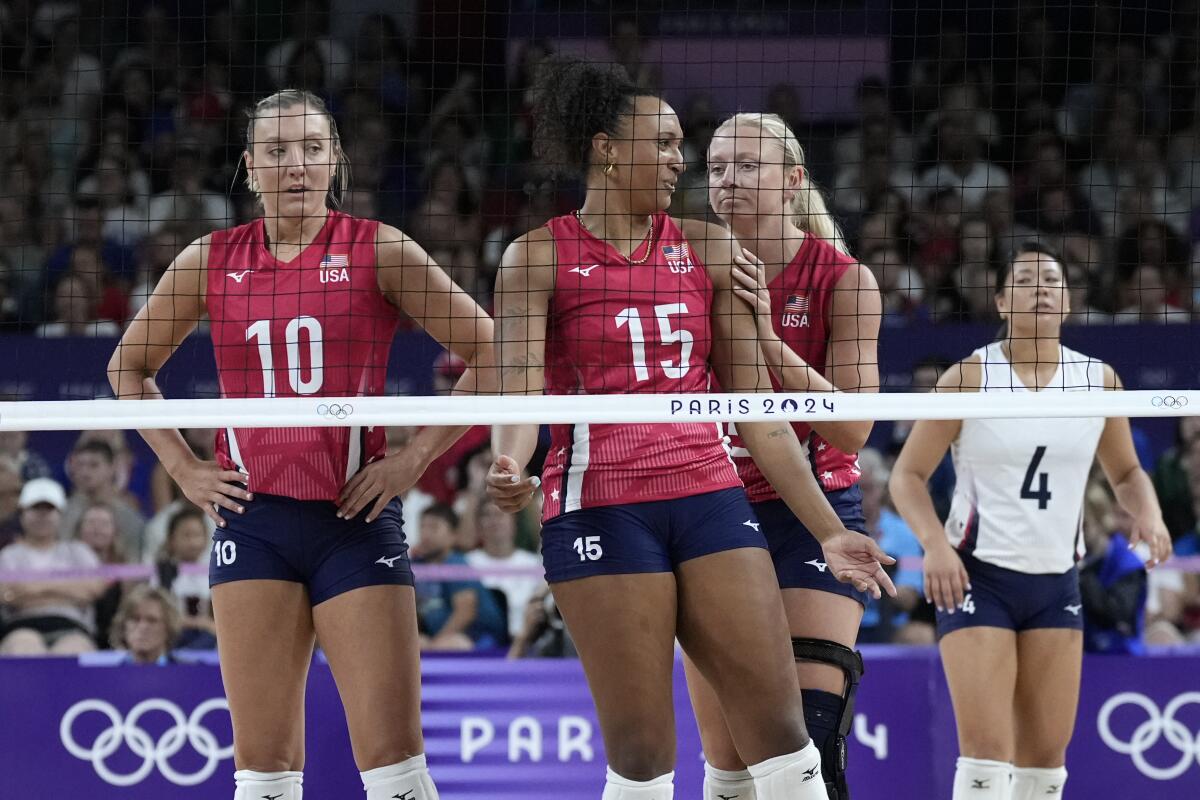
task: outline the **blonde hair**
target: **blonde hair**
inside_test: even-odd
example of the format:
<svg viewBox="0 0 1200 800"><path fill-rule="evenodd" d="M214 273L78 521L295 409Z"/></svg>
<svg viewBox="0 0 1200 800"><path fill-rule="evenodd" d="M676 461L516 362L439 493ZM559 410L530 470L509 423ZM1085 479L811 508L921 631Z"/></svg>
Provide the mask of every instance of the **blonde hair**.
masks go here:
<svg viewBox="0 0 1200 800"><path fill-rule="evenodd" d="M350 180L350 162L343 149L335 119L321 98L307 90L283 89L258 101L247 112L248 121L245 137L246 152L252 152L254 144L254 129L256 122L272 112L277 113L298 106L308 106L325 117L329 126L332 149L335 157L335 170L327 196L328 206L339 209L343 198L349 190ZM257 196L261 204L261 190L248 169L245 181L248 189Z"/></svg>
<svg viewBox="0 0 1200 800"><path fill-rule="evenodd" d="M149 601L158 603L162 610L164 621L167 631L166 650L172 649L182 630L182 619L180 611L173 595L163 588L144 584L140 584L132 588L123 598L111 624L110 633L110 642L115 649L127 649L127 643L124 636L124 628L130 617L142 603Z"/></svg>
<svg viewBox="0 0 1200 800"><path fill-rule="evenodd" d="M824 195L806 167L804 151L796 136L782 118L776 114L754 113L738 113L725 120L718 127L717 132L732 126L736 130L741 127L754 126L778 140L783 148L785 169L800 167L803 171L800 187L791 202L791 210L794 222L801 230L827 242L843 253L848 255L849 251L843 232L829 211Z"/></svg>

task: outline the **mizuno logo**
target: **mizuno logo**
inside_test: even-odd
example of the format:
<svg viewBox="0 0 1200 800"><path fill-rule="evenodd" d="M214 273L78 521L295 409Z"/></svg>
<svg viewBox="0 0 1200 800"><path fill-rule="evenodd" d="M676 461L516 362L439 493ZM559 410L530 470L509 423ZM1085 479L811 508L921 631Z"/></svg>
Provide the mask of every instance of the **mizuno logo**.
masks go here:
<svg viewBox="0 0 1200 800"><path fill-rule="evenodd" d="M741 796L736 794L734 795L728 795L718 794L717 797L721 800L737 800L735 799Z"/></svg>
<svg viewBox="0 0 1200 800"><path fill-rule="evenodd" d="M806 562L805 563L812 566L817 569L822 573L826 572L827 567L827 563L819 561L818 559L814 559Z"/></svg>
<svg viewBox="0 0 1200 800"><path fill-rule="evenodd" d="M753 528L757 533L760 529L760 524L752 520L746 520L742 525Z"/></svg>
<svg viewBox="0 0 1200 800"><path fill-rule="evenodd" d="M397 793L392 796L392 800L412 800L411 796L415 789L406 790L403 794Z"/></svg>
<svg viewBox="0 0 1200 800"><path fill-rule="evenodd" d="M1052 795L1057 794L1062 790L1062 785L1051 785L1047 788L1046 795Z"/></svg>
<svg viewBox="0 0 1200 800"><path fill-rule="evenodd" d="M586 268L578 266L568 271L577 273L586 278L590 276L591 271L592 271L601 265L597 264L594 264Z"/></svg>
<svg viewBox="0 0 1200 800"><path fill-rule="evenodd" d="M252 271L247 269L240 272L233 272L227 273L227 276L234 279L238 284L242 283L243 279Z"/></svg>
<svg viewBox="0 0 1200 800"><path fill-rule="evenodd" d="M989 788L990 779L972 779L972 789L979 789L981 790Z"/></svg>
<svg viewBox="0 0 1200 800"><path fill-rule="evenodd" d="M277 800L284 795L281 793L274 795L262 795L262 800Z"/></svg>
<svg viewBox="0 0 1200 800"><path fill-rule="evenodd" d="M808 770L804 770L804 777L801 782L807 782L815 777L820 770L820 764L818 764Z"/></svg>
<svg viewBox="0 0 1200 800"><path fill-rule="evenodd" d="M381 557L374 563L379 564L383 564L390 568L394 567L394 562L403 556L403 554L391 557Z"/></svg>
<svg viewBox="0 0 1200 800"><path fill-rule="evenodd" d="M1072 605L1065 605L1063 609L1075 616L1078 616L1081 610L1082 606L1079 604Z"/></svg>

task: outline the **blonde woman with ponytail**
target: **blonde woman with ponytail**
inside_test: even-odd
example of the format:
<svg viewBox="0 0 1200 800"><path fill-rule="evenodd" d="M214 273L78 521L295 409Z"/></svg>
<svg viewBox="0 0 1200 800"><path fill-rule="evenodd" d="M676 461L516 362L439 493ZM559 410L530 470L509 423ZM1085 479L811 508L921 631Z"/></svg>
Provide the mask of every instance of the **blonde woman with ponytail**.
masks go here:
<svg viewBox="0 0 1200 800"><path fill-rule="evenodd" d="M735 292L755 310L759 341L776 388L793 391L878 391L877 342L882 306L873 274L850 256L842 234L805 165L803 151L794 134L777 115L739 113L718 126L708 152L709 200L715 212L729 227L744 250L734 270ZM846 800L845 741L852 718L853 695L862 672L861 659L853 650L867 595L832 575L811 532L789 511L732 431L738 470L770 546L785 604L803 697L806 726L822 756L822 772L831 800ZM847 528L866 533L856 453L867 442L871 421L793 423L798 439L807 445L813 470L832 508ZM722 709L702 677L689 664L689 684L706 756L704 800L755 797L751 780L727 730Z"/></svg>

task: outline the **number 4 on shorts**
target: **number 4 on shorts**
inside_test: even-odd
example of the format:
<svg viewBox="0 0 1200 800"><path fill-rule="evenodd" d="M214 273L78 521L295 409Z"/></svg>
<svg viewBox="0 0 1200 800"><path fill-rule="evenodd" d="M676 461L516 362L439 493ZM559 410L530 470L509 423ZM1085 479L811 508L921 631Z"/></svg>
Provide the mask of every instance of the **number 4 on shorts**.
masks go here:
<svg viewBox="0 0 1200 800"><path fill-rule="evenodd" d="M603 556L603 551L599 541L600 536L588 536L586 537L577 537L574 541L573 546L575 550L579 555L581 561L593 561L598 560Z"/></svg>

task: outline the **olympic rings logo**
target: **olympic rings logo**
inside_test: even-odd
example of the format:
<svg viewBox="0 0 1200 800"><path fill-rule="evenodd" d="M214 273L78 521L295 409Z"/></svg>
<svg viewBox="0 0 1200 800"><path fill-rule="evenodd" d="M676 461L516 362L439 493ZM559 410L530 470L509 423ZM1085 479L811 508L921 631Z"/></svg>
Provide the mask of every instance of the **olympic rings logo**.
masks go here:
<svg viewBox="0 0 1200 800"><path fill-rule="evenodd" d="M1200 766L1200 729L1194 733L1183 723L1175 719L1175 714L1185 706L1193 704L1200 706L1200 692L1186 692L1172 699L1161 712L1152 700L1138 692L1124 692L1110 698L1102 707L1097 718L1098 733L1106 745L1116 752L1131 756L1133 763L1144 776L1159 781L1174 780L1188 770L1193 760ZM1123 741L1114 735L1110 726L1110 718L1115 710L1127 704L1132 704L1144 710L1148 718L1134 730L1128 741ZM1145 754L1163 737L1182 754L1174 765L1164 768L1156 767L1146 761Z"/></svg>
<svg viewBox="0 0 1200 800"><path fill-rule="evenodd" d="M208 713L220 710L229 711L228 701L223 698L210 699L202 703L187 717L177 705L167 699L153 698L136 703L124 720L114 706L103 700L89 699L77 702L64 715L60 724L60 738L67 751L78 759L91 762L97 775L110 785L125 787L135 785L145 780L156 766L163 777L177 786L194 786L202 783L212 776L220 762L233 756L233 745L220 746L213 733L202 724ZM75 739L73 728L78 717L89 712L98 712L107 717L111 724L86 748ZM186 741L207 761L195 773L182 774L170 765L170 759L181 751ZM127 775L115 772L107 765L107 759L119 750L123 743L142 760L142 764ZM165 712L175 722L156 741L138 723L145 714L155 711Z"/></svg>
<svg viewBox="0 0 1200 800"><path fill-rule="evenodd" d="M1177 396L1171 395L1156 395L1151 400L1151 405L1157 408L1174 409L1180 409L1186 407L1189 402L1189 398L1184 395Z"/></svg>
<svg viewBox="0 0 1200 800"><path fill-rule="evenodd" d="M334 404L320 404L317 408L317 412L320 416L329 417L339 420L345 419L354 413L354 409L352 405L348 404Z"/></svg>

